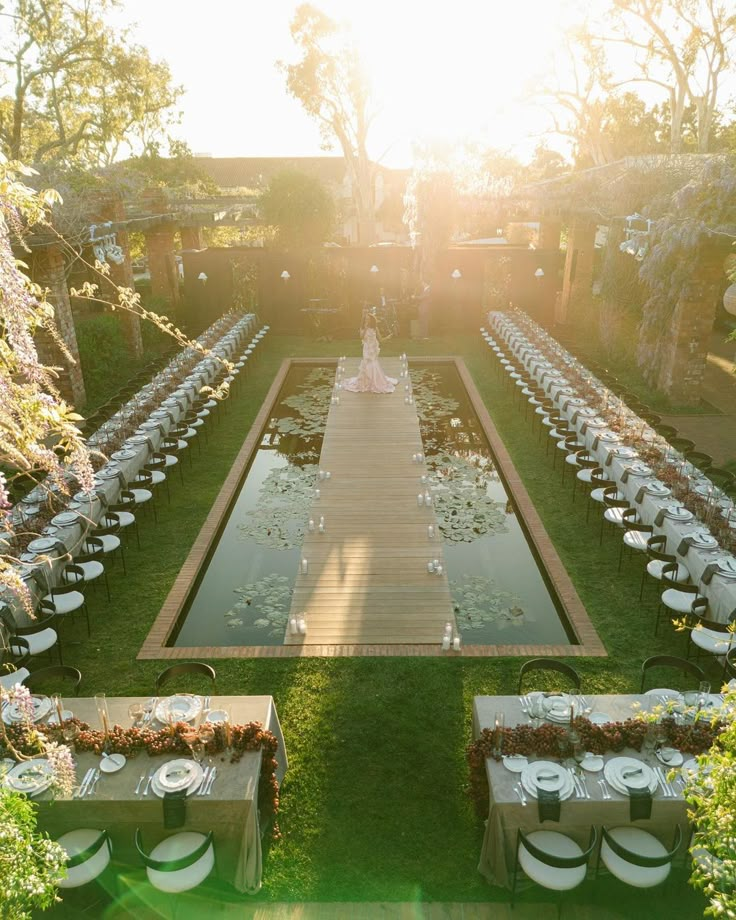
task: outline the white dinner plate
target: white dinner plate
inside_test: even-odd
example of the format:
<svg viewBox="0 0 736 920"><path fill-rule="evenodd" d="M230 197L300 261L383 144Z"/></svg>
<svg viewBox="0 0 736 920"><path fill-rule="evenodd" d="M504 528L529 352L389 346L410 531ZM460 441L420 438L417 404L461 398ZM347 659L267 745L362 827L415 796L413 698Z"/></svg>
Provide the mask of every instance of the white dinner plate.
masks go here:
<svg viewBox="0 0 736 920"><path fill-rule="evenodd" d="M679 703L684 702L682 693L668 688L654 688L645 692L647 697L653 697L658 701L673 701Z"/></svg>
<svg viewBox="0 0 736 920"><path fill-rule="evenodd" d="M164 764L154 775L152 782L152 790L161 798L167 793L186 790L187 795L191 795L198 787L201 782L204 772L202 766L194 761L183 759L177 759Z"/></svg>
<svg viewBox="0 0 736 920"><path fill-rule="evenodd" d="M117 772L125 766L126 762L126 758L123 754L115 753L101 758L99 765L100 771L107 773L113 773Z"/></svg>
<svg viewBox="0 0 736 920"><path fill-rule="evenodd" d="M570 718L571 697L567 694L558 694L560 695L545 696L542 701L542 706L545 713L545 717L551 721L559 723L564 723L569 722Z"/></svg>
<svg viewBox="0 0 736 920"><path fill-rule="evenodd" d="M649 476L652 472L652 468L644 464L640 464L634 463L628 469L629 475L638 476Z"/></svg>
<svg viewBox="0 0 736 920"><path fill-rule="evenodd" d="M47 696L34 695L32 698L34 709L33 721L38 722L45 718L51 710L52 706L51 699ZM2 714L2 719L5 724L15 724L23 720L23 711L17 702L13 702L4 707Z"/></svg>
<svg viewBox="0 0 736 920"><path fill-rule="evenodd" d="M97 478L104 480L110 480L119 478L120 474L119 470L115 469L108 468L104 468L97 472Z"/></svg>
<svg viewBox="0 0 736 920"><path fill-rule="evenodd" d="M720 557L717 561L717 565L720 573L729 577L736 577L736 559L732 556L728 556L726 557Z"/></svg>
<svg viewBox="0 0 736 920"><path fill-rule="evenodd" d="M604 764L604 760L603 756L595 754L591 752L586 752L585 758L581 761L580 765L585 771L595 773L603 770Z"/></svg>
<svg viewBox="0 0 736 920"><path fill-rule="evenodd" d="M628 788L639 789L648 789L652 794L656 791L658 784L656 776L649 766L642 761L630 757L620 756L608 760L604 766L604 776L612 787L624 795L628 794Z"/></svg>
<svg viewBox="0 0 736 920"><path fill-rule="evenodd" d="M148 440L147 436L143 435L133 435L128 438L126 442L133 445L141 445L146 444Z"/></svg>
<svg viewBox="0 0 736 920"><path fill-rule="evenodd" d="M503 757L503 765L510 771L514 773L520 773L529 766L527 757L522 755L509 755Z"/></svg>
<svg viewBox="0 0 736 920"><path fill-rule="evenodd" d="M682 505L670 505L665 507L664 511L666 516L674 520L687 521L693 520L694 514Z"/></svg>
<svg viewBox="0 0 736 920"><path fill-rule="evenodd" d="M671 489L664 484L658 481L653 481L645 485L644 488L647 493L657 496L664 497L671 495Z"/></svg>
<svg viewBox="0 0 736 920"><path fill-rule="evenodd" d="M58 527L71 527L72 524L76 524L79 519L79 516L76 511L62 511L61 514L57 514L56 516L51 518L51 523L56 525Z"/></svg>
<svg viewBox="0 0 736 920"><path fill-rule="evenodd" d="M537 799L537 790L542 789L549 792L558 792L560 800L568 798L574 792L574 786L571 774L563 766L551 761L535 761L527 766L521 773L521 781L524 788L530 795Z"/></svg>
<svg viewBox="0 0 736 920"><path fill-rule="evenodd" d="M133 450L129 449L121 449L121 450L114 452L111 456L113 460L123 461L136 458L137 452Z"/></svg>
<svg viewBox="0 0 736 920"><path fill-rule="evenodd" d="M684 759L682 753L674 748L663 747L656 751L657 759L666 766L671 767L676 767L682 765Z"/></svg>
<svg viewBox="0 0 736 920"><path fill-rule="evenodd" d="M50 762L45 758L37 758L19 763L8 772L4 779L7 786L18 792L22 792L31 795L36 795L50 787L54 779L54 774Z"/></svg>
<svg viewBox="0 0 736 920"><path fill-rule="evenodd" d="M92 492L78 492L72 498L81 505L90 505L99 501L99 498L94 491Z"/></svg>
<svg viewBox="0 0 736 920"><path fill-rule="evenodd" d="M178 694L162 699L156 707L156 717L159 722L166 724L171 720L186 722L193 720L202 710L202 701L199 697L188 694Z"/></svg>
<svg viewBox="0 0 736 920"><path fill-rule="evenodd" d="M58 541L48 537L42 537L30 541L27 547L28 550L33 553L45 553L53 549Z"/></svg>
<svg viewBox="0 0 736 920"><path fill-rule="evenodd" d="M718 546L718 540L709 533L701 529L699 530L690 532L685 534L684 536L689 539L694 547L699 548L712 548Z"/></svg>

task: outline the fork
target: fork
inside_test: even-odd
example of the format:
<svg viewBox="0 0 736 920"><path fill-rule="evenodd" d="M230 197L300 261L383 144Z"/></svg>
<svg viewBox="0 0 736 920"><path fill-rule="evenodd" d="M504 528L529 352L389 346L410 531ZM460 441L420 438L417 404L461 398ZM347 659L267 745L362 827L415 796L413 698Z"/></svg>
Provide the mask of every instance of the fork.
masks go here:
<svg viewBox="0 0 736 920"><path fill-rule="evenodd" d="M529 708L528 699L526 695L522 696L519 696L519 700L520 706L523 712L527 715L529 714Z"/></svg>
<svg viewBox="0 0 736 920"><path fill-rule="evenodd" d="M146 781L146 776L145 771L140 777L134 791L134 795L138 795L140 791L142 784Z"/></svg>
<svg viewBox="0 0 736 920"><path fill-rule="evenodd" d="M584 795L587 800L591 798L587 785L584 775L580 775L579 782L582 788Z"/></svg>
<svg viewBox="0 0 736 920"><path fill-rule="evenodd" d="M604 779L599 779L598 782L602 792L603 799L607 800L611 798L610 792Z"/></svg>
<svg viewBox="0 0 736 920"><path fill-rule="evenodd" d="M212 768L206 767L203 773L202 780L201 780L196 792L195 795L202 796L207 785L208 780L210 772Z"/></svg>
<svg viewBox="0 0 736 920"><path fill-rule="evenodd" d="M142 795L147 796L149 792L152 780L157 771L157 768L153 768L149 773Z"/></svg>
<svg viewBox="0 0 736 920"><path fill-rule="evenodd" d="M527 802L527 798L522 785L521 782L517 782L514 788L521 801L522 806L526 806Z"/></svg>

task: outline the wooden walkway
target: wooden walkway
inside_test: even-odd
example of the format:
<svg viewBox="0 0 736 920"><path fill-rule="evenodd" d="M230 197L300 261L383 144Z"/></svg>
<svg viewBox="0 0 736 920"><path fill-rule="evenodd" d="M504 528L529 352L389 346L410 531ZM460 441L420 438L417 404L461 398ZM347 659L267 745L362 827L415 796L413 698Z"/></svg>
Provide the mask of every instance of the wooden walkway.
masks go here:
<svg viewBox="0 0 736 920"><path fill-rule="evenodd" d="M446 574L429 575L427 561L444 558L433 507L418 506L417 494L424 489L419 479L427 468L412 461L413 455L423 451L415 404L405 404L404 380L400 380L393 395L362 394L340 391L340 402L330 405L319 468L331 473L330 479L316 483L321 495L314 501L309 515L316 523L324 516L325 533L306 533L301 556L307 560L308 573L298 572L289 617L306 617L307 636L285 634L285 645L340 644L429 644L439 646L447 621L455 622ZM399 358L382 361L386 374L399 378ZM345 362L345 377L357 374L358 359ZM429 524L434 525L435 539L428 538Z"/></svg>

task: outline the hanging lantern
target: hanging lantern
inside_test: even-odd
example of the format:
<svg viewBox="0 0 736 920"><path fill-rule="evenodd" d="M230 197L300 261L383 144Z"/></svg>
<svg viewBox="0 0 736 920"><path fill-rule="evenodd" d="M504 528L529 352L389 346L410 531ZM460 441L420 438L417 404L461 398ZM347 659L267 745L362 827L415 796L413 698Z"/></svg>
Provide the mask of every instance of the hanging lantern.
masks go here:
<svg viewBox="0 0 736 920"><path fill-rule="evenodd" d="M723 305L726 311L730 314L736 316L736 283L729 286L725 292L723 298Z"/></svg>

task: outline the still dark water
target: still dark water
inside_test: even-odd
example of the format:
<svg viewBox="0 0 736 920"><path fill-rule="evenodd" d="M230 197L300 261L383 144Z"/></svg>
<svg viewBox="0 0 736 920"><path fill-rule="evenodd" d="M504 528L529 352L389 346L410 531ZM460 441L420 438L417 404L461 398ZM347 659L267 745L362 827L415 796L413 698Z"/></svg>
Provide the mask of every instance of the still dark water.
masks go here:
<svg viewBox="0 0 736 920"><path fill-rule="evenodd" d="M289 373L254 456L200 580L194 588L173 645L180 646L281 645L314 488L335 367L293 367ZM414 390L456 615L465 644L562 643L569 641L554 603L495 468L490 448L454 365L418 365L411 367Z"/></svg>

